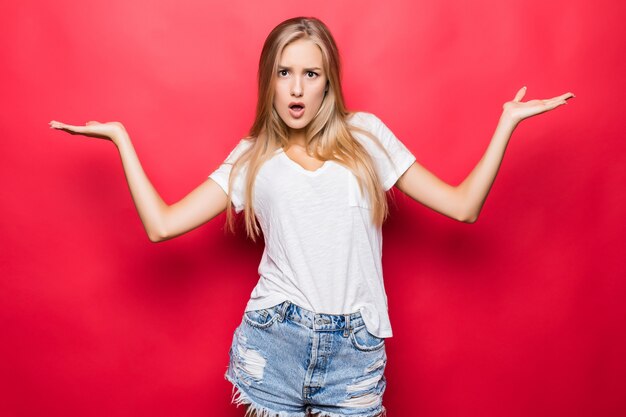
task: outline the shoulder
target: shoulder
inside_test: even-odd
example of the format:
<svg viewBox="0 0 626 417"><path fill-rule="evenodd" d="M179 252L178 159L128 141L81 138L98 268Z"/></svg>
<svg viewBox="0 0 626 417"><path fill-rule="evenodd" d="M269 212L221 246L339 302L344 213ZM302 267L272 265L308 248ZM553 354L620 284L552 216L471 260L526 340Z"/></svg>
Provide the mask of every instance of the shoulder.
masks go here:
<svg viewBox="0 0 626 417"><path fill-rule="evenodd" d="M370 130L379 126L383 123L377 116L372 113L360 111L356 112L353 112L348 115L345 121L350 125L354 127Z"/></svg>
<svg viewBox="0 0 626 417"><path fill-rule="evenodd" d="M240 139L235 149L246 149L250 147L255 143L256 139L256 138L249 137L245 137Z"/></svg>
<svg viewBox="0 0 626 417"><path fill-rule="evenodd" d="M351 128L353 136L358 139L362 139L367 138L369 142L373 140L385 146L389 143L394 141L395 137L389 128L375 114L367 112L354 112L349 115L347 119L347 123Z"/></svg>
<svg viewBox="0 0 626 417"><path fill-rule="evenodd" d="M247 137L248 138L243 138L239 140L239 141L229 154L226 159L227 162L232 163L237 160L240 156L254 144L255 139Z"/></svg>

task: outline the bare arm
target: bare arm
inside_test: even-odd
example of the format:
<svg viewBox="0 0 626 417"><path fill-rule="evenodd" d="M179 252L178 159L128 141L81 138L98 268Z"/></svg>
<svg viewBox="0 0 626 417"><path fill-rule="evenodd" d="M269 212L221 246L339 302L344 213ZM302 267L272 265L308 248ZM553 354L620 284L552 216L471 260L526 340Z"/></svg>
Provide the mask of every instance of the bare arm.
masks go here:
<svg viewBox="0 0 626 417"><path fill-rule="evenodd" d="M53 121L49 123L51 128L60 129L71 133L111 140L117 146L122 162L125 174L133 200L149 238L153 243L169 239L185 233L207 222L226 209L227 200L226 195L220 186L209 178L175 204L167 205L150 182L141 165L128 134L121 123L115 122L104 123L94 122L89 122L84 126L75 126Z"/></svg>
<svg viewBox="0 0 626 417"><path fill-rule="evenodd" d="M497 174L510 138L517 124L526 118L551 110L563 104L574 95L570 92L548 100L533 100L526 102L520 102L527 90L524 86L516 95L513 101L505 103L503 112L487 150L476 166L461 184L455 187L444 182L416 162L401 176L395 185L403 192L415 200L447 216L460 221L472 223L477 219Z"/></svg>

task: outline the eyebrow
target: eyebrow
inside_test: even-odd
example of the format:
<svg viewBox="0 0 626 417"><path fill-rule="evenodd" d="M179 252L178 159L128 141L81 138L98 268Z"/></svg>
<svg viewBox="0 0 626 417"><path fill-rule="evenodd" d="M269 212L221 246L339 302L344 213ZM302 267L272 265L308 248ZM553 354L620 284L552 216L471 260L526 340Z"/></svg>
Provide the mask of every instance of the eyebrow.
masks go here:
<svg viewBox="0 0 626 417"><path fill-rule="evenodd" d="M304 68L304 71L321 71L322 69L318 67L314 67L310 68ZM287 70L291 70L293 68L291 67L279 65L278 68L279 70L283 70L283 69Z"/></svg>

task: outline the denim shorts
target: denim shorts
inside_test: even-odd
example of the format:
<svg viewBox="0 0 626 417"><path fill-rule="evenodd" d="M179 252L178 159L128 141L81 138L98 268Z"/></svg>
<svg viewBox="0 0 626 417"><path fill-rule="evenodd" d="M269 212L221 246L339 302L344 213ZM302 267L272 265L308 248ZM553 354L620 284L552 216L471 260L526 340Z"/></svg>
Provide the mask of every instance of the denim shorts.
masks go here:
<svg viewBox="0 0 626 417"><path fill-rule="evenodd" d="M246 415L255 411L258 417L303 417L310 413L318 413L324 417L372 417L386 414L382 399L386 384L384 373L386 363L385 340L369 333L359 312L339 315L317 314L286 301L273 307L245 312L241 323L235 331L229 354L230 362L225 376L233 385L233 404L248 404Z"/></svg>

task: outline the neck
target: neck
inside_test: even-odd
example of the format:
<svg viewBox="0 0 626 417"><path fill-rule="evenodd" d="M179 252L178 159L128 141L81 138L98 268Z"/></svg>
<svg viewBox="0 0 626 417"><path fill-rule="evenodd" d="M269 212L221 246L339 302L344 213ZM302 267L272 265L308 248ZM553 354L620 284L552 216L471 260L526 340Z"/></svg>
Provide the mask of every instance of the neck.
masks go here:
<svg viewBox="0 0 626 417"><path fill-rule="evenodd" d="M298 145L304 147L306 146L306 137L305 130L303 129L293 130L295 129L290 129L289 133L289 137L288 139L290 146L293 145Z"/></svg>

